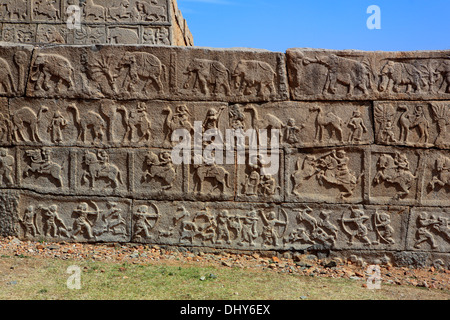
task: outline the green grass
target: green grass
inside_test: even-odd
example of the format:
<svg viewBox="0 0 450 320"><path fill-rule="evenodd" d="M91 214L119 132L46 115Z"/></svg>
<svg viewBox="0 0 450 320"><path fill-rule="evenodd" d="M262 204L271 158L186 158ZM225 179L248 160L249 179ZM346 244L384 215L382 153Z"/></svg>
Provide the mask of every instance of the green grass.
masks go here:
<svg viewBox="0 0 450 320"><path fill-rule="evenodd" d="M299 300L303 297L309 299L337 299L341 300L368 299L450 299L448 292L411 287L388 285L383 284L381 290L369 290L362 287L362 281L320 278L277 273L272 271L261 271L207 266L201 267L180 264L176 265L143 265L123 263L112 263L88 261L67 261L52 259L45 259L9 257L0 257L0 299L17 299L38 300L43 299L74 300L80 299L89 300L201 300ZM66 271L71 264L81 267L81 290L68 290L66 283L69 276Z"/></svg>

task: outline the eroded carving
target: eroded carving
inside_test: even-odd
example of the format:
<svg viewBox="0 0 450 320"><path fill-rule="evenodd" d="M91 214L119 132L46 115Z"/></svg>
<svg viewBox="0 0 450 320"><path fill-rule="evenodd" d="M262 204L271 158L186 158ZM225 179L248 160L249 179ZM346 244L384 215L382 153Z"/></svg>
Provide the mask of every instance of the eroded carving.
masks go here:
<svg viewBox="0 0 450 320"><path fill-rule="evenodd" d="M22 141L43 142L39 134L39 124L42 118L42 114L50 110L45 106L41 106L37 114L29 107L23 107L16 112L12 113L12 118L13 136L16 142ZM31 131L29 136L26 134L27 128Z"/></svg>
<svg viewBox="0 0 450 320"><path fill-rule="evenodd" d="M393 198L397 200L406 197L410 192L410 190L414 182L418 177L411 172L409 160L406 155L397 151L394 155L386 154L381 155L377 163L377 172L373 181L374 185L380 184L382 182L386 182L395 186L398 187L397 193Z"/></svg>
<svg viewBox="0 0 450 320"><path fill-rule="evenodd" d="M74 86L73 77L74 73L74 69L68 59L58 54L54 54L38 53L31 68L30 78L32 83L34 83L34 90L55 93L59 93L73 90ZM65 87L64 91L60 91L63 84Z"/></svg>
<svg viewBox="0 0 450 320"><path fill-rule="evenodd" d="M418 227L414 244L414 248L418 249L422 249L422 243L428 243L431 247L431 249L437 249L439 245L435 237L440 236L445 242L450 243L450 231L449 218L441 216L437 216L437 214L433 214L429 215L429 213L424 211L418 214L417 221L417 227Z"/></svg>
<svg viewBox="0 0 450 320"><path fill-rule="evenodd" d="M51 181L55 184L56 187L62 188L64 187L63 170L63 166L57 163L52 160L52 149L48 148L37 149L29 150L25 151L26 156L30 161L27 165L23 172L23 177L28 177L32 174L38 177L42 175L47 176L45 177L53 178L56 182Z"/></svg>
<svg viewBox="0 0 450 320"><path fill-rule="evenodd" d="M14 174L14 170L15 160L13 156L8 154L8 150L4 148L0 148L0 186L6 185L7 186L13 186L14 184L14 180L13 178Z"/></svg>
<svg viewBox="0 0 450 320"><path fill-rule="evenodd" d="M105 150L99 150L95 153L90 151L85 151L83 159L83 163L84 167L81 179L82 184L88 184L91 189L96 189L96 182L101 179L106 181L111 188L115 189L124 184L122 177L122 173L119 169L115 164L111 164L108 152Z"/></svg>
<svg viewBox="0 0 450 320"><path fill-rule="evenodd" d="M251 91L256 89L256 95L262 97L272 96L276 94L276 89L274 84L276 76L276 74L271 66L266 62L254 60L240 60L238 63L232 74L235 82L235 88L238 89L238 95L248 95L255 94ZM269 94L267 94L267 90L269 90Z"/></svg>
<svg viewBox="0 0 450 320"><path fill-rule="evenodd" d="M145 158L145 164L146 168L142 177L142 182L148 182L149 180L158 179L162 181L161 186L161 190L167 190L172 188L176 179L177 171L172 162L171 154L168 152L160 152L159 156L149 150Z"/></svg>

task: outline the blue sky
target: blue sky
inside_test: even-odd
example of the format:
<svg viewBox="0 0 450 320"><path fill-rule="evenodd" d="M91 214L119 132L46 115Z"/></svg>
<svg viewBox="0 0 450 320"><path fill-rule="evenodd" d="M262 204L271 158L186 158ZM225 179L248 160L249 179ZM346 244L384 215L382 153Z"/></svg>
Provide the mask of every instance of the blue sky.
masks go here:
<svg viewBox="0 0 450 320"><path fill-rule="evenodd" d="M377 50L388 51L431 50L450 49L450 0L271 0L178 0L178 5L193 35L195 45L220 48L241 47L259 48L282 52L289 48L300 47L336 49L355 49L373 51ZM371 5L377 5L381 11L381 30L368 30L366 22L370 16L366 9Z"/></svg>

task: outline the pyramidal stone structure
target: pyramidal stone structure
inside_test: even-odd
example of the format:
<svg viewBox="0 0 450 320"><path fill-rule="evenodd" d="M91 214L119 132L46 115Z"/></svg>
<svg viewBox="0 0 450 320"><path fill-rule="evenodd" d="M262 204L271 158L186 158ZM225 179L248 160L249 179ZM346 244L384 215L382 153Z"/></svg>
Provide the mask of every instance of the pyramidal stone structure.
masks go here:
<svg viewBox="0 0 450 320"><path fill-rule="evenodd" d="M38 241L108 242L145 243L171 247L188 247L200 250L265 251L277 253L314 252L323 255L399 265L450 267L450 51L380 52L292 49L284 53L247 49L232 50L193 47L192 36L174 0L89 0L76 2L55 0L7 1L1 3L0 87L0 234ZM69 27L67 20L79 11L80 28Z"/></svg>

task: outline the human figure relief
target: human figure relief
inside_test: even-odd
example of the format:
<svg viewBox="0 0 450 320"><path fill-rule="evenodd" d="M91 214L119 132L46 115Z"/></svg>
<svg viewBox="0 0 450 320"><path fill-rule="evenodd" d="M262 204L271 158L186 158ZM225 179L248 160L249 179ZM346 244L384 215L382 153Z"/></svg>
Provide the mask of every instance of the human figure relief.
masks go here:
<svg viewBox="0 0 450 320"><path fill-rule="evenodd" d="M263 238L263 246L278 246L278 240L283 237L284 233L286 232L288 221L288 217L286 213L282 208L281 210L285 220L281 220L274 211L271 211L267 214L260 210L260 215L264 224L263 231L261 235ZM284 226L283 231L278 230L280 226Z"/></svg>
<svg viewBox="0 0 450 320"><path fill-rule="evenodd" d="M140 205L137 209L133 216L134 221L133 232L135 239L151 239L151 231L155 226L161 216L158 209L155 205L151 205L151 209L148 205Z"/></svg>
<svg viewBox="0 0 450 320"><path fill-rule="evenodd" d="M394 197L397 200L406 197L409 193L413 183L417 179L417 175L413 175L410 169L410 165L406 155L396 151L394 157L388 154L381 155L377 163L377 173L375 176L373 181L375 185L379 184L383 181L393 184L399 187L400 189Z"/></svg>
<svg viewBox="0 0 450 320"><path fill-rule="evenodd" d="M362 141L362 138L363 134L368 132L368 130L365 124L360 111L354 111L352 117L349 122L348 125L351 129L351 133L348 140L351 143L357 143Z"/></svg>
<svg viewBox="0 0 450 320"><path fill-rule="evenodd" d="M143 183L153 179L158 178L162 180L161 187L162 190L166 190L171 189L176 178L177 171L172 162L172 158L170 152L161 152L158 157L154 152L149 151L145 158L146 171L145 169L142 179Z"/></svg>
<svg viewBox="0 0 450 320"><path fill-rule="evenodd" d="M96 154L90 151L85 151L83 159L83 164L87 167L83 172L81 179L81 183L88 184L91 189L96 189L96 182L101 179L108 181L110 186L114 189L118 188L123 183L122 178L122 173L117 166L109 162L109 154L104 150L99 150Z"/></svg>
<svg viewBox="0 0 450 320"><path fill-rule="evenodd" d="M437 175L434 175L431 182L430 181L429 185L433 191L434 190L438 187L436 186L442 187L449 186L450 188L450 158L442 155L440 155L437 159L435 163L435 171L437 171Z"/></svg>
<svg viewBox="0 0 450 320"><path fill-rule="evenodd" d="M64 237L69 238L69 234L70 228L67 227L64 222L59 216L58 211L58 206L54 204L47 207L40 205L38 208L42 216L43 224L43 232L46 237L51 237L55 238L59 236L63 236Z"/></svg>
<svg viewBox="0 0 450 320"><path fill-rule="evenodd" d="M91 203L95 206L95 211L90 211L88 203L82 201L72 213L72 215L75 219L73 225L73 232L71 236L72 239L76 239L80 234L89 240L96 238L93 232L93 228L97 221L100 213L100 211L95 203Z"/></svg>
<svg viewBox="0 0 450 320"><path fill-rule="evenodd" d="M24 177L29 177L32 173L38 177L42 175L46 176L51 177L57 181L56 186L62 188L64 187L64 182L62 174L63 166L54 162L51 158L52 156L52 152L50 148L41 148L43 149L28 150L25 152L27 157L31 160L31 165L27 165L23 172Z"/></svg>
<svg viewBox="0 0 450 320"><path fill-rule="evenodd" d="M419 138L418 143L424 144L428 144L429 135L428 130L430 126L429 122L426 118L422 106L416 106L414 113L409 113L409 108L405 106L401 106L397 108L403 112L399 120L400 128L400 140L406 143L410 142L408 140L409 132L411 129L416 128L419 130Z"/></svg>
<svg viewBox="0 0 450 320"><path fill-rule="evenodd" d="M350 216L345 213L345 210L340 220L344 231L349 237L348 244L353 246L355 239L359 239L361 241L366 245L372 244L368 236L368 228L366 225L367 222L370 221L370 217L361 209L351 208ZM348 227L349 223L353 225L353 229Z"/></svg>
<svg viewBox="0 0 450 320"><path fill-rule="evenodd" d="M62 143L64 139L63 138L62 130L67 126L68 122L62 115L60 111L59 110L54 113L53 119L52 117L49 127L47 129L48 132L50 132L52 141L53 142L57 144L61 144Z"/></svg>
<svg viewBox="0 0 450 320"><path fill-rule="evenodd" d="M24 229L24 237L27 238L32 238L36 236L38 232L37 230L36 223L36 214L34 206L30 205L26 209L22 218L19 218L19 221L22 225Z"/></svg>
<svg viewBox="0 0 450 320"><path fill-rule="evenodd" d="M151 138L151 122L150 122L146 104L143 102L139 102L137 108L130 111L124 106L118 107L117 111L124 111L124 119L126 126L126 131L122 140L122 142L128 141L129 142L135 142L140 143L145 140L148 142Z"/></svg>
<svg viewBox="0 0 450 320"><path fill-rule="evenodd" d="M13 156L9 155L7 149L3 148L0 148L0 186L4 185L10 186L14 185L13 175L14 175L14 168L15 161Z"/></svg>
<svg viewBox="0 0 450 320"><path fill-rule="evenodd" d="M164 147L167 148L174 146L177 141L172 141L172 136L174 131L177 130L182 129L187 131L187 134L191 134L194 130L189 118L193 116L186 105L180 105L176 107L174 113L168 105L163 111L167 114L165 122L165 126L167 129L164 141ZM184 138L187 139L187 137Z"/></svg>

